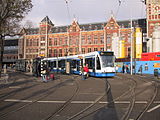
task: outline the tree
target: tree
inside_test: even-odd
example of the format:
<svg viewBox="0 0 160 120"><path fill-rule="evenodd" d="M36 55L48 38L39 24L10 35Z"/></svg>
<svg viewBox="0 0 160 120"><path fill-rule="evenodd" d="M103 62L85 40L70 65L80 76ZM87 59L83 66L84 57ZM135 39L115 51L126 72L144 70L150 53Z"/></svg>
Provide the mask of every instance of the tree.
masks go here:
<svg viewBox="0 0 160 120"><path fill-rule="evenodd" d="M3 58L4 44L4 40L6 36L13 36L17 35L20 29L20 24L19 24L21 20L25 17L26 14L28 14L33 6L31 0L0 0L0 78L1 76L2 66Z"/></svg>
<svg viewBox="0 0 160 120"><path fill-rule="evenodd" d="M34 24L32 21L28 20L27 19L24 25L25 30L26 29L30 29L34 27L33 23Z"/></svg>

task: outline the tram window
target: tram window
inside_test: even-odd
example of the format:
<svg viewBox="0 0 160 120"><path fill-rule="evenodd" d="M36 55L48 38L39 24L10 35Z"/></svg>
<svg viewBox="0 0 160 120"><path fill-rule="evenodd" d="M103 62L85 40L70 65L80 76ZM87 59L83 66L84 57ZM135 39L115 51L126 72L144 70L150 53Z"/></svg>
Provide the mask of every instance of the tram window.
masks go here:
<svg viewBox="0 0 160 120"><path fill-rule="evenodd" d="M77 66L77 70L80 71L80 61L76 61L77 63L76 62Z"/></svg>
<svg viewBox="0 0 160 120"><path fill-rule="evenodd" d="M61 68L61 61L58 61L58 67Z"/></svg>
<svg viewBox="0 0 160 120"><path fill-rule="evenodd" d="M100 61L99 57L97 57L96 62L97 64L97 68L96 66L97 70L99 70L101 69L100 63Z"/></svg>
<svg viewBox="0 0 160 120"><path fill-rule="evenodd" d="M72 60L71 65L72 68L76 68L76 60Z"/></svg>
<svg viewBox="0 0 160 120"><path fill-rule="evenodd" d="M48 67L52 67L50 68L55 67L56 67L56 61L51 61L49 65L51 65Z"/></svg>
<svg viewBox="0 0 160 120"><path fill-rule="evenodd" d="M93 68L93 63L91 62L93 62L92 58L87 58L86 60L85 58L85 63L88 64L88 68L91 69Z"/></svg>
<svg viewBox="0 0 160 120"><path fill-rule="evenodd" d="M58 62L58 67L60 68L64 68L65 66L65 60L61 60L59 61Z"/></svg>

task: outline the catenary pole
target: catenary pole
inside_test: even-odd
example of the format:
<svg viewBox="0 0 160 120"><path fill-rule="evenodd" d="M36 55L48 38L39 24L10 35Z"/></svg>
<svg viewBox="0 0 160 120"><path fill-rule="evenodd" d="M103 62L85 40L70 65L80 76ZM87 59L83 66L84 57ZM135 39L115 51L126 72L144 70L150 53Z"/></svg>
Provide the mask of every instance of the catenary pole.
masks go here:
<svg viewBox="0 0 160 120"><path fill-rule="evenodd" d="M133 32L132 19L132 15L131 17L131 22L130 20L131 26L131 53L130 62L130 66L131 70L130 71L132 72L130 72L132 76L133 72Z"/></svg>

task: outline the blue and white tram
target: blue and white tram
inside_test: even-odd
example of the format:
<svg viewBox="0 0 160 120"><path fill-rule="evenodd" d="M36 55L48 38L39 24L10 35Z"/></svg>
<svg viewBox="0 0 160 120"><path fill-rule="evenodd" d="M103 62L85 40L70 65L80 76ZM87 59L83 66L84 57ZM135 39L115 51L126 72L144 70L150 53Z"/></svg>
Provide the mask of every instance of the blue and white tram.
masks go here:
<svg viewBox="0 0 160 120"><path fill-rule="evenodd" d="M48 61L49 66L52 71L72 73L77 74L81 74L81 70L84 65L87 64L88 64L89 71L89 75L91 76L98 77L111 77L115 76L115 66L114 68L115 57L113 52L105 51L95 51L90 53L82 54L71 56L60 57L46 58L42 59L45 61ZM68 71L70 72L67 72Z"/></svg>

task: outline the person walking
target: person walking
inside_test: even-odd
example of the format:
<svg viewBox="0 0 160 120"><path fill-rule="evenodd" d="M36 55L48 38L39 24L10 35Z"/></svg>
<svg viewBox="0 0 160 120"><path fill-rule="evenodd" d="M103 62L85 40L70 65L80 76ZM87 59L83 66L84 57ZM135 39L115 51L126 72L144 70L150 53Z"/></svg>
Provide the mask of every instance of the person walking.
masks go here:
<svg viewBox="0 0 160 120"><path fill-rule="evenodd" d="M141 64L138 71L141 76L142 74L142 68L143 70L142 66Z"/></svg>
<svg viewBox="0 0 160 120"><path fill-rule="evenodd" d="M86 64L83 69L84 73L84 80L89 76L88 73L89 73L88 64Z"/></svg>
<svg viewBox="0 0 160 120"><path fill-rule="evenodd" d="M123 63L122 69L122 73L125 73L125 65Z"/></svg>

